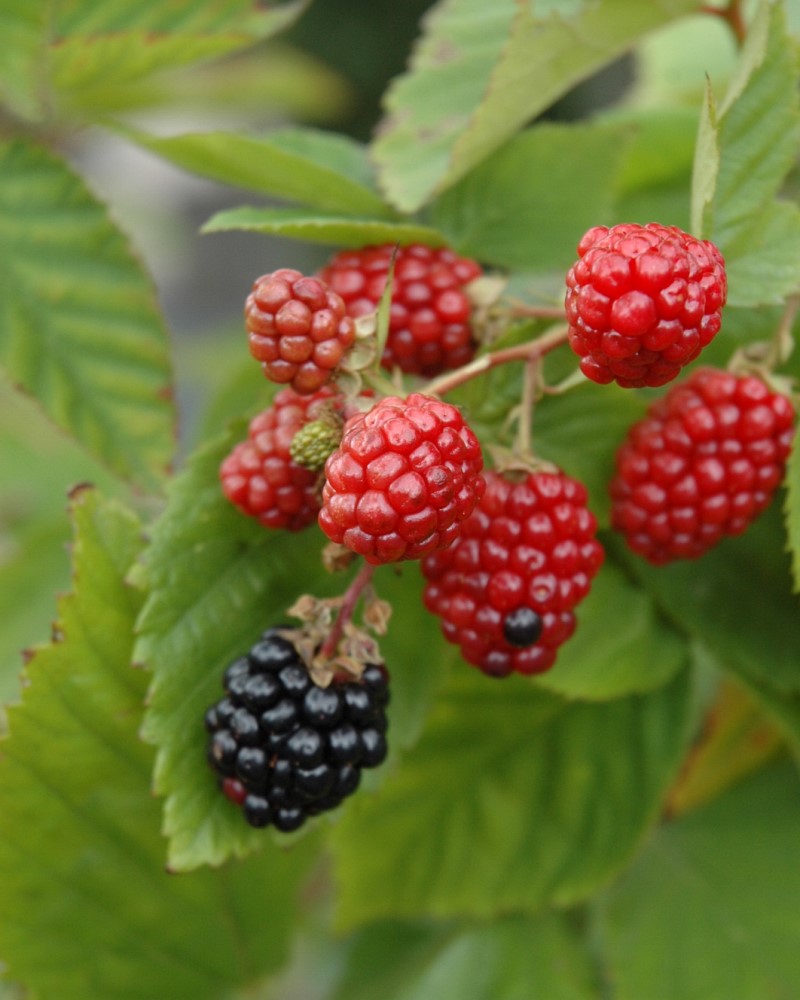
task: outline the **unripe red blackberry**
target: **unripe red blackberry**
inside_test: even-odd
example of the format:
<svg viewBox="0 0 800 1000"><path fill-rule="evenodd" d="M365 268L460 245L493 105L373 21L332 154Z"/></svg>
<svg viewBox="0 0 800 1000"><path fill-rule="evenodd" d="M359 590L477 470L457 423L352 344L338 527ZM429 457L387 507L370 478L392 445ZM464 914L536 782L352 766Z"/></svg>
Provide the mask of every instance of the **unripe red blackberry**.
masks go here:
<svg viewBox="0 0 800 1000"><path fill-rule="evenodd" d="M452 544L464 519L470 514L483 492L482 457L479 442L456 407L424 394L413 393L406 398L385 397L366 413L357 413L346 422L341 443L327 461L319 523L330 540L341 543L374 564L419 558L426 553Z"/></svg>
<svg viewBox="0 0 800 1000"><path fill-rule="evenodd" d="M676 385L649 407L646 417L632 427L616 456L616 474L611 484L612 526L623 534L630 548L655 564L700 556L727 536L739 535L767 506L783 478L793 436L794 408L787 396L771 391L761 378L708 368L696 370L685 382Z"/></svg>
<svg viewBox="0 0 800 1000"><path fill-rule="evenodd" d="M298 394L312 394L330 380L355 340L355 323L347 314L343 300L318 278L305 276L297 270L284 268L257 278L245 305L245 322L250 352L262 365L265 375L273 382L290 385Z"/></svg>
<svg viewBox="0 0 800 1000"><path fill-rule="evenodd" d="M443 371L459 367L473 358L475 342L470 322L471 304L464 287L483 272L476 261L457 256L450 248L433 248L419 243L397 248L393 243L339 252L319 274L344 300L349 315L356 318L375 311L383 294L392 257L396 250L388 338L382 358L382 365L389 369L396 366L405 372L431 377Z"/></svg>
<svg viewBox="0 0 800 1000"><path fill-rule="evenodd" d="M566 311L569 324L569 344L581 359L580 368L589 379L602 384L614 381L624 387L660 386L673 379L683 366L694 360L721 328L721 310L726 301L727 285L723 256L712 242L695 238L676 227L652 223L594 227L585 234L578 246L579 259L567 273Z"/></svg>
<svg viewBox="0 0 800 1000"><path fill-rule="evenodd" d="M386 709L389 699L388 676L383 664L368 664L359 681L335 679L328 688L317 687L291 641L277 629L268 629L246 654L227 667L223 680L226 696L209 708L204 719L209 736L207 755L224 795L240 808L247 823L258 828L271 824L285 833L296 829L310 817L335 808L359 786L362 769L376 767L386 758Z"/></svg>
<svg viewBox="0 0 800 1000"><path fill-rule="evenodd" d="M553 665L558 648L573 634L575 624L574 607L588 594L592 580L603 562L603 550L595 537L597 522L587 507L586 487L560 472L531 472L515 480L489 470L485 475L487 488L477 508L462 526L460 535L451 548L430 554L422 560L422 571L427 581L424 592L425 607L440 618L444 637L460 647L465 660L492 676L541 673Z"/></svg>
<svg viewBox="0 0 800 1000"><path fill-rule="evenodd" d="M299 531L315 521L320 507L319 474L295 461L291 454L292 443L296 434L337 399L335 392L327 386L312 395L302 396L287 388L276 394L270 407L259 414L250 422L247 439L237 444L221 464L220 475L224 495L244 513L258 519L265 527Z"/></svg>

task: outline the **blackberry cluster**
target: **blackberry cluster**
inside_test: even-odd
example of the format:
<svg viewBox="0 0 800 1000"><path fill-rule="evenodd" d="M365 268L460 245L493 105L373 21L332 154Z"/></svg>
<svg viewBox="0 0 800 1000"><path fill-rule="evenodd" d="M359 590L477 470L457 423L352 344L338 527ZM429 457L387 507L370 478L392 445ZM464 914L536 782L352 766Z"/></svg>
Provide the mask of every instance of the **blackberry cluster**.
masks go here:
<svg viewBox="0 0 800 1000"><path fill-rule="evenodd" d="M242 656L229 665L222 680L226 695L205 713L205 726L210 735L207 757L225 795L240 807L247 822L254 827L274 826L285 833L299 828L308 817L336 808L360 783L362 769L379 766L387 755L385 708L389 700L388 675L383 664L367 664L360 680L336 681L326 688L316 686L293 644L272 627Z"/></svg>

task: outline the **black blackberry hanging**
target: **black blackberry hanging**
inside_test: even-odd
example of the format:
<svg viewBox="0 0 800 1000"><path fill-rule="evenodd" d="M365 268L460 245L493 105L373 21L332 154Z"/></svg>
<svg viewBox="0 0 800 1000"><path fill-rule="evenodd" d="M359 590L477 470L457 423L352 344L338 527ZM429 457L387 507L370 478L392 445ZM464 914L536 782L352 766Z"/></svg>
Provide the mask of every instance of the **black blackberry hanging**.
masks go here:
<svg viewBox="0 0 800 1000"><path fill-rule="evenodd" d="M328 687L317 686L292 641L278 629L268 629L244 657L237 658L226 670L222 681L226 695L206 712L205 724L209 734L208 759L225 795L240 807L247 822L257 828L271 824L284 833L299 828L308 817L336 808L360 783L362 769L376 767L386 758L386 706L389 700L388 675L382 663L368 663L359 678L335 676Z"/></svg>

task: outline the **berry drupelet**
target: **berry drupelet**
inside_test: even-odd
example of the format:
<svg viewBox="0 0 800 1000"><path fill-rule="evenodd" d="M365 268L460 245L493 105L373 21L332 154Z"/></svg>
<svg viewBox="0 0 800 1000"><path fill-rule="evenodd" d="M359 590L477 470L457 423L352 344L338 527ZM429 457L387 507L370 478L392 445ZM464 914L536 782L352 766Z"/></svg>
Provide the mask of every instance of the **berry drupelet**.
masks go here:
<svg viewBox="0 0 800 1000"><path fill-rule="evenodd" d="M675 378L682 367L691 362L719 331L728 288L723 256L713 243L695 238L676 227L651 223L592 227L578 245L579 260L567 272L566 312L569 325L569 343L580 359L581 370L591 380L603 384L615 381L622 387L660 386Z"/></svg>
<svg viewBox="0 0 800 1000"><path fill-rule="evenodd" d="M225 696L206 711L205 726L209 734L208 759L224 794L241 809L246 821L255 828L271 825L286 833L296 829L309 817L335 808L359 786L362 769L377 767L386 758L386 709L389 699L388 676L383 664L367 664L360 679L335 680L325 689L316 685L292 642L277 629L267 629L246 655L237 659L226 669L223 680Z"/></svg>
<svg viewBox="0 0 800 1000"><path fill-rule="evenodd" d="M572 635L575 627L574 607L588 594L592 580L603 562L604 552L595 537L597 522L586 506L587 494L583 485L560 472L531 472L512 479L491 470L485 474L487 488L477 508L463 524L460 536L451 548L425 556L421 568L427 581L424 592L425 607L440 618L445 639L459 645L465 659L489 675L501 677L516 672L529 675L546 671L555 661L557 649Z"/></svg>

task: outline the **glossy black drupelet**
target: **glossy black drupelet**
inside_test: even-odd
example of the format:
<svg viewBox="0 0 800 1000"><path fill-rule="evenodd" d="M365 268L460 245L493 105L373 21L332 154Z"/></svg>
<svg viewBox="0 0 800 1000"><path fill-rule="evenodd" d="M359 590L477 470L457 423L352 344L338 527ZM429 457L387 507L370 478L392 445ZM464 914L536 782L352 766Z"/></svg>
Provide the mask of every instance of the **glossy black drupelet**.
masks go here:
<svg viewBox="0 0 800 1000"><path fill-rule="evenodd" d="M226 695L206 712L205 725L209 734L208 759L224 793L241 808L246 821L257 828L271 824L284 833L298 828L310 816L335 808L360 785L361 769L376 767L386 758L386 706L389 700L388 676L382 664L368 664L360 680L335 682L325 689L315 685L291 642L273 629L268 629L246 655L237 659L226 670L222 681Z"/></svg>

